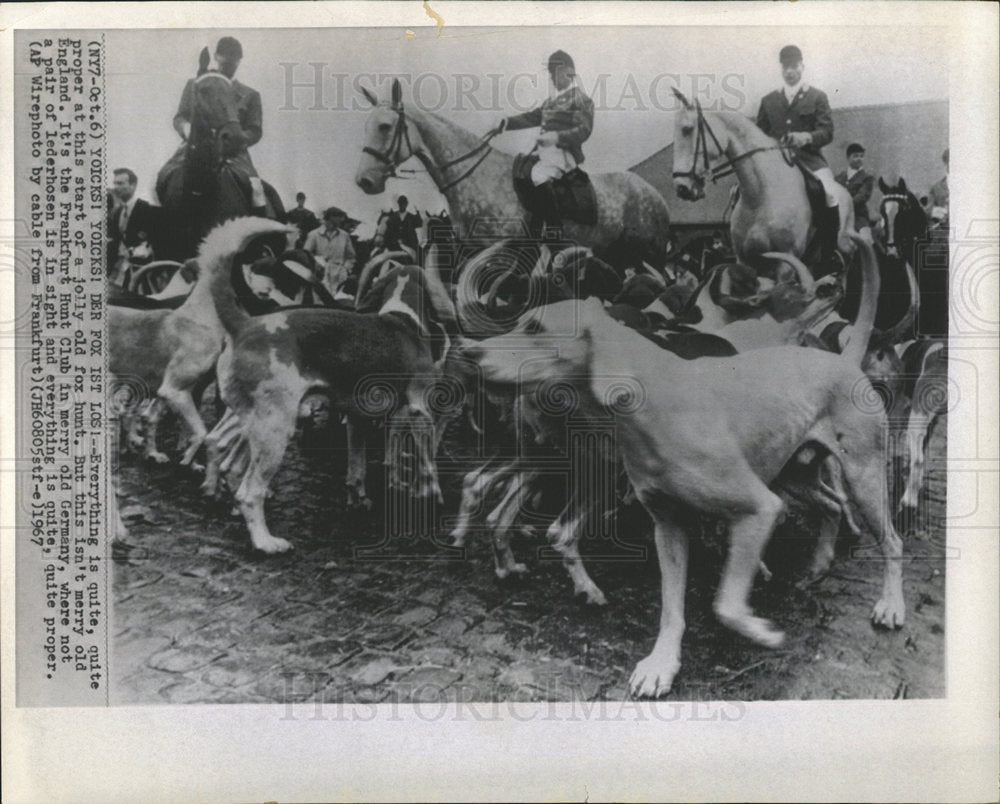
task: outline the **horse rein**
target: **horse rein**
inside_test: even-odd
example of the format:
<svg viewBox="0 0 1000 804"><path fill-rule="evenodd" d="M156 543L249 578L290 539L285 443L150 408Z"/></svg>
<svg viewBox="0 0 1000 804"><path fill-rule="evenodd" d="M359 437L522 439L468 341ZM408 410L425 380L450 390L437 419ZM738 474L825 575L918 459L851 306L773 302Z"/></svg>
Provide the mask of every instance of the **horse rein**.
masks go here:
<svg viewBox="0 0 1000 804"><path fill-rule="evenodd" d="M388 146L384 152L366 145L362 149L363 153L373 156L388 167L387 177L398 177L398 172L402 172L399 166L415 154L409 136L404 107L400 105L391 109L397 113L397 120ZM491 150L490 141L502 131L499 127L487 133L478 145L465 154L441 165L434 165L438 170L443 171L462 163L481 153L479 159L468 169L457 178L439 188L439 192L444 193L451 189L472 174L488 156ZM401 149L404 142L409 153L402 158Z"/></svg>
<svg viewBox="0 0 1000 804"><path fill-rule="evenodd" d="M704 115L700 101L694 101L697 114L697 128L694 153L691 170L685 171L673 171L672 178L686 178L703 183L703 176L708 175L713 184L735 172L737 163L758 153L777 150L781 151L785 160L790 166L794 164L788 153L788 146L780 144L773 146L760 146L749 150L732 158L726 157L720 142ZM711 164L706 140L710 136L723 161L715 166ZM698 172L699 154L703 163L703 173Z"/></svg>

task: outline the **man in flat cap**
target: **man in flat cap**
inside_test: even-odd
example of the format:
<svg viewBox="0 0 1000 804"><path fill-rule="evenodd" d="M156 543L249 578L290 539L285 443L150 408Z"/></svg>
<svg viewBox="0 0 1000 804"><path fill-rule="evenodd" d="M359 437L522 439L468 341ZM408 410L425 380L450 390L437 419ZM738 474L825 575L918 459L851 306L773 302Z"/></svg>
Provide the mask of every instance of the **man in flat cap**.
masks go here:
<svg viewBox="0 0 1000 804"><path fill-rule="evenodd" d="M827 207L820 221L816 222L825 257L829 257L836 251L840 222L840 215L836 180L820 149L833 140L833 124L829 102L825 93L803 81L804 64L802 51L796 45L787 45L780 50L779 57L784 86L768 94L762 99L757 118L757 126L766 134L797 149L797 159L802 166L822 182L826 195Z"/></svg>
<svg viewBox="0 0 1000 804"><path fill-rule="evenodd" d="M594 119L594 104L576 83L575 64L570 55L562 50L556 50L549 58L547 64L551 86L551 95L539 107L524 113L502 119L498 127L499 131L540 127L535 149L539 160L531 169L531 182L537 187L544 187L585 162L581 146L592 134Z"/></svg>
<svg viewBox="0 0 1000 804"><path fill-rule="evenodd" d="M846 150L848 168L836 176L837 182L846 188L852 197L854 211L855 229L870 245L873 241L871 230L871 222L867 205L871 197L874 183L874 177L863 169L865 150L861 144L855 142L850 144Z"/></svg>
<svg viewBox="0 0 1000 804"><path fill-rule="evenodd" d="M259 92L234 79L243 56L242 44L233 37L225 36L218 40L214 56L218 71L230 79L235 90L237 113L245 144L240 152L229 157L229 164L236 170L245 174L250 180L253 193L252 205L256 211L265 209L266 201L262 184L248 152L247 148L256 144L262 137L262 104ZM190 79L185 86L178 108L173 120L173 128L186 143L189 136L195 111L195 79ZM157 185L163 180L163 170ZM164 171L171 167L169 162Z"/></svg>

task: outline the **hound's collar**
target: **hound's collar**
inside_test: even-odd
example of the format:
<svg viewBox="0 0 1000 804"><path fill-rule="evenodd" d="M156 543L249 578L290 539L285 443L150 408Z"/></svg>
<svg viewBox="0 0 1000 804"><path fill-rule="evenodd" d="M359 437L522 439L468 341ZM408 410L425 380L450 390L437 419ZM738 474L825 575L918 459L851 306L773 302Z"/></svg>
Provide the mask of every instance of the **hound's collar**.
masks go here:
<svg viewBox="0 0 1000 804"><path fill-rule="evenodd" d="M292 259L287 259L282 262L283 266L287 268L298 277L306 281L312 281L312 272L304 265Z"/></svg>

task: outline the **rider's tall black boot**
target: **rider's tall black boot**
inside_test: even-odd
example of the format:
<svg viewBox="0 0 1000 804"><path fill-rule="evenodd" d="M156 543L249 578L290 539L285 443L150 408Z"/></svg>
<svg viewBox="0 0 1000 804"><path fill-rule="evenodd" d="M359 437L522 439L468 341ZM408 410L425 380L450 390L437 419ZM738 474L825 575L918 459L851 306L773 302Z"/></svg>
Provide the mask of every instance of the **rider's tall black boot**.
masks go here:
<svg viewBox="0 0 1000 804"><path fill-rule="evenodd" d="M559 213L559 205L553 183L550 181L536 187L540 216L543 220L545 229L544 236L546 240L560 239L562 235L562 223Z"/></svg>
<svg viewBox="0 0 1000 804"><path fill-rule="evenodd" d="M820 256L820 263L816 272L816 278L842 271L844 266L838 247L840 225L841 224L839 206L825 207L819 228Z"/></svg>

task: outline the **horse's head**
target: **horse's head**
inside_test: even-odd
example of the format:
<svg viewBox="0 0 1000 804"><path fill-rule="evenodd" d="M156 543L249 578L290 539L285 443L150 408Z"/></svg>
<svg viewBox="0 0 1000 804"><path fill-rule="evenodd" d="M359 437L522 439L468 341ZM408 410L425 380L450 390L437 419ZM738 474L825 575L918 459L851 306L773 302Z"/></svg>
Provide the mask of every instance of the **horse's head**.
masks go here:
<svg viewBox="0 0 1000 804"><path fill-rule="evenodd" d="M705 197L705 182L711 171L710 162L723 156L724 145L710 127L699 105L692 103L675 87L673 93L683 106L675 115L673 150L673 176L675 191L679 198L689 201L698 201Z"/></svg>
<svg viewBox="0 0 1000 804"><path fill-rule="evenodd" d="M402 101L400 84L397 78L392 85L391 104L382 103L366 88L362 89L364 96L374 107L366 122L365 141L355 180L357 185L367 194L377 194L384 191L387 178L394 176L397 168L415 154L423 149L418 130L407 118Z"/></svg>
<svg viewBox="0 0 1000 804"><path fill-rule="evenodd" d="M886 252L892 256L909 257L914 240L926 233L927 225L927 217L915 195L909 189L901 176L895 185L887 185L880 176L878 184L883 196L880 207Z"/></svg>
<svg viewBox="0 0 1000 804"><path fill-rule="evenodd" d="M194 150L211 156L220 162L245 149L246 143L239 119L236 89L231 79L218 70L208 70L208 52L206 47L201 53L198 74L193 83L193 111L189 143Z"/></svg>

